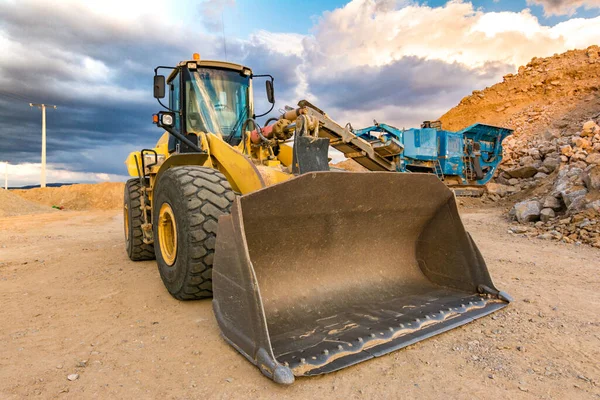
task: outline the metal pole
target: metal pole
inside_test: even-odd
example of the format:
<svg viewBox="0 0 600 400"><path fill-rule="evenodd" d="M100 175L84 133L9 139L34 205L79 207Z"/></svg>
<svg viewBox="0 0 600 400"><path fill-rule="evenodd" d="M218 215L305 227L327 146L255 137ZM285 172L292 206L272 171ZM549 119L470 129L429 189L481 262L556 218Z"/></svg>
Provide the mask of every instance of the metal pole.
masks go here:
<svg viewBox="0 0 600 400"><path fill-rule="evenodd" d="M43 103L41 107L42 111L42 141L41 168L40 187L45 188L46 186L46 107Z"/></svg>
<svg viewBox="0 0 600 400"><path fill-rule="evenodd" d="M50 105L29 103L31 107L37 106L37 107L41 108L42 112L42 143L41 164L41 168L40 187L45 188L46 186L46 108L51 107L54 109L58 108L54 105Z"/></svg>

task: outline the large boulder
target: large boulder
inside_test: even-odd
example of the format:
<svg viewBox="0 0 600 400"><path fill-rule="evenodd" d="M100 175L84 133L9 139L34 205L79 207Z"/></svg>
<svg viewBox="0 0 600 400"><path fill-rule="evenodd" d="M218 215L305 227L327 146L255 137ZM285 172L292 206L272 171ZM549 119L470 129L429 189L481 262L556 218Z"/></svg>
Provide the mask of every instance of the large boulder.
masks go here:
<svg viewBox="0 0 600 400"><path fill-rule="evenodd" d="M600 165L600 153L594 153L590 154L585 158L585 162L589 164L591 164Z"/></svg>
<svg viewBox="0 0 600 400"><path fill-rule="evenodd" d="M560 166L561 162L561 161L560 157L556 156L558 157L546 157L543 162L543 166L545 167L551 172L553 171Z"/></svg>
<svg viewBox="0 0 600 400"><path fill-rule="evenodd" d="M576 147L584 150L589 149L592 147L591 142L588 140L584 138L578 136L574 136L572 139L572 144Z"/></svg>
<svg viewBox="0 0 600 400"><path fill-rule="evenodd" d="M490 194L495 194L501 197L502 197L506 196L509 192L509 186L504 184L494 183L491 182L486 185L487 191Z"/></svg>
<svg viewBox="0 0 600 400"><path fill-rule="evenodd" d="M526 156L521 157L520 162L519 160L520 165L525 166L532 165L535 161L533 157L528 155Z"/></svg>
<svg viewBox="0 0 600 400"><path fill-rule="evenodd" d="M572 156L571 157L571 163L575 162L579 162L579 161L583 162L586 158L587 157L587 153L584 151L578 151Z"/></svg>
<svg viewBox="0 0 600 400"><path fill-rule="evenodd" d="M562 206L561 200L553 196L547 196L544 200L542 204L543 209L548 209L548 208L556 211L561 210Z"/></svg>
<svg viewBox="0 0 600 400"><path fill-rule="evenodd" d="M588 200L587 200L586 196L581 196L574 198L569 205L566 213L571 215L579 212L587 208L588 204Z"/></svg>
<svg viewBox="0 0 600 400"><path fill-rule="evenodd" d="M538 171L534 166L528 165L527 166L523 166L515 168L511 170L506 171L511 177L523 179L524 178L530 178L534 176Z"/></svg>
<svg viewBox="0 0 600 400"><path fill-rule="evenodd" d="M539 220L541 211L540 203L536 200L525 200L527 201L520 202L514 205L514 214L517 219L520 223L529 222L533 222Z"/></svg>
<svg viewBox="0 0 600 400"><path fill-rule="evenodd" d="M594 209L595 211L600 212L600 200L594 200L596 201L589 202L586 206L586 208L590 209Z"/></svg>
<svg viewBox="0 0 600 400"><path fill-rule="evenodd" d="M600 132L600 128L594 121L590 120L583 124L583 128L581 134L583 136L592 136L597 133Z"/></svg>
<svg viewBox="0 0 600 400"><path fill-rule="evenodd" d="M570 185L569 175L569 167L565 165L559 169L558 174L554 183L554 192L557 196L563 191L567 189Z"/></svg>
<svg viewBox="0 0 600 400"><path fill-rule="evenodd" d="M573 148L569 145L563 145L565 146L561 146L560 149L561 154L567 157L569 157L573 155Z"/></svg>
<svg viewBox="0 0 600 400"><path fill-rule="evenodd" d="M505 176L500 175L496 177L496 183L504 185L509 185L509 180L504 177Z"/></svg>
<svg viewBox="0 0 600 400"><path fill-rule="evenodd" d="M567 207L570 208L572 203L577 199L585 197L587 193L587 189L582 186L572 186L561 192L562 199Z"/></svg>
<svg viewBox="0 0 600 400"><path fill-rule="evenodd" d="M540 215L540 220L543 222L547 222L551 219L555 217L556 215L553 209L551 208L545 208L541 210Z"/></svg>
<svg viewBox="0 0 600 400"><path fill-rule="evenodd" d="M600 166L596 165L582 174L583 181L587 189L591 191L594 190L600 190Z"/></svg>

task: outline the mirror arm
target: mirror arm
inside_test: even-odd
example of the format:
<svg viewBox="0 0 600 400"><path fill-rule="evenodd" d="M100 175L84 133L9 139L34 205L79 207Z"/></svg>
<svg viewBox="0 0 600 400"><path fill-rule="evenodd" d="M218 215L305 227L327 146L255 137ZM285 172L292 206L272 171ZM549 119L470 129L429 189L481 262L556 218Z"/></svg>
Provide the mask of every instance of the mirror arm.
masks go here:
<svg viewBox="0 0 600 400"><path fill-rule="evenodd" d="M155 76L159 75L158 74L159 69L167 69L174 70L177 68L175 67L163 66L159 66L154 69ZM158 103L164 108L169 111L176 113L180 113L180 111L179 110L175 110L170 108L164 104L163 104L159 98L157 98Z"/></svg>
<svg viewBox="0 0 600 400"><path fill-rule="evenodd" d="M266 115L270 113L274 108L275 103L270 103L272 104L270 109L266 112L262 114L259 115L253 114L253 119L255 119ZM273 76L269 74L260 74L258 75L254 74L250 76L250 78L261 77L266 77L270 78L271 82L275 81L274 80Z"/></svg>
<svg viewBox="0 0 600 400"><path fill-rule="evenodd" d="M204 152L202 149L192 142L190 140L180 133L176 131L171 127L161 126L160 127L164 129L170 134L197 152L201 153Z"/></svg>
<svg viewBox="0 0 600 400"><path fill-rule="evenodd" d="M253 116L253 120L254 119L264 116L268 114L273 110L275 103L272 103L271 108L266 112L262 114L258 115L254 114Z"/></svg>
<svg viewBox="0 0 600 400"><path fill-rule="evenodd" d="M158 103L164 108L169 111L179 114L179 110L175 110L170 108L162 103L160 99L157 99Z"/></svg>

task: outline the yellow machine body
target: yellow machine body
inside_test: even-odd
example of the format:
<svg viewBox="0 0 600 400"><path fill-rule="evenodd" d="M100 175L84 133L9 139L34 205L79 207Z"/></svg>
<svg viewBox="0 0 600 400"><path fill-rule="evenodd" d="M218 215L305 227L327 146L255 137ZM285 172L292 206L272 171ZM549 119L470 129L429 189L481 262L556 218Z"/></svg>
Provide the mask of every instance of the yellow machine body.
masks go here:
<svg viewBox="0 0 600 400"><path fill-rule="evenodd" d="M215 316L225 340L276 383L291 384L296 377L328 373L390 352L467 323L507 306L511 298L495 287L476 244L462 225L453 193L434 174L391 174L392 162L382 158L368 144L306 101L260 129L252 105L252 70L236 64L194 59L177 64L166 83L170 86L169 108L154 116L155 123L166 131L153 148L130 153L125 163L132 178L126 185L124 206L127 251L131 260L147 260L155 256L163 283L172 296L183 301L212 297ZM330 145L347 155L354 154L376 172L330 172L327 154ZM155 98L165 98L165 77L155 76ZM244 87L244 98L226 87L233 80ZM231 119L223 117L242 102L244 109ZM272 80L266 84L269 103L274 104ZM228 130L213 122L229 120ZM190 104L192 99L203 108L199 113ZM227 73L229 81L218 81Z"/></svg>

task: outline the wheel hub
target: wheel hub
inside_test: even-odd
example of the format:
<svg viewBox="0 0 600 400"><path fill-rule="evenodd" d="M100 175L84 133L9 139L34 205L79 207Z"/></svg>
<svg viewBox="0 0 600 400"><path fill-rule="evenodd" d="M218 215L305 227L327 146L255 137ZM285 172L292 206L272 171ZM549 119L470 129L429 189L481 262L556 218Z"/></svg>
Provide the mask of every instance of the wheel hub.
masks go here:
<svg viewBox="0 0 600 400"><path fill-rule="evenodd" d="M129 225L130 223L129 218L129 214L128 205L126 204L124 204L123 216L124 220L124 224L125 238L128 243L129 240Z"/></svg>
<svg viewBox="0 0 600 400"><path fill-rule="evenodd" d="M171 207L168 203L163 203L160 208L159 212L158 229L158 239L161 252L163 259L168 266L172 266L175 262L177 251L177 233L175 217Z"/></svg>

